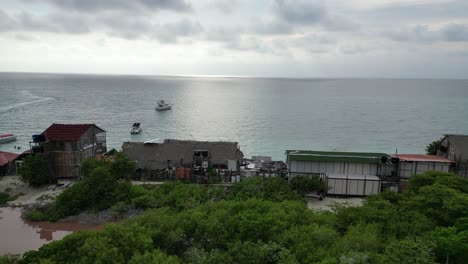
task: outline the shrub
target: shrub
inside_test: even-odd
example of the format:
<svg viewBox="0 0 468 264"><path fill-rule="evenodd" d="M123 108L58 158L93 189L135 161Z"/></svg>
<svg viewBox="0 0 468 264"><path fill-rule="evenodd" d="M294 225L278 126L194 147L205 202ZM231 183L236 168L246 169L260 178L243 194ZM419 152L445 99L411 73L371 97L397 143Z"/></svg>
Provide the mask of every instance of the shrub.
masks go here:
<svg viewBox="0 0 468 264"><path fill-rule="evenodd" d="M317 191L324 192L326 189L319 176L296 176L291 179L291 180L290 184L292 189L298 192L299 194L304 195L313 191Z"/></svg>
<svg viewBox="0 0 468 264"><path fill-rule="evenodd" d="M19 170L19 172L22 181L26 182L32 186L38 187L43 185L52 183L48 161L45 155L39 153L26 157L22 165Z"/></svg>
<svg viewBox="0 0 468 264"><path fill-rule="evenodd" d="M231 198L244 200L247 199L254 198L272 201L297 200L301 199L299 196L292 192L288 184L287 180L277 177L271 177L266 179L259 177L250 177L240 182L234 183L231 189Z"/></svg>
<svg viewBox="0 0 468 264"><path fill-rule="evenodd" d="M13 196L7 193L5 193L1 192L0 195L0 207L6 205L9 201L13 201L17 199L19 195L15 195Z"/></svg>

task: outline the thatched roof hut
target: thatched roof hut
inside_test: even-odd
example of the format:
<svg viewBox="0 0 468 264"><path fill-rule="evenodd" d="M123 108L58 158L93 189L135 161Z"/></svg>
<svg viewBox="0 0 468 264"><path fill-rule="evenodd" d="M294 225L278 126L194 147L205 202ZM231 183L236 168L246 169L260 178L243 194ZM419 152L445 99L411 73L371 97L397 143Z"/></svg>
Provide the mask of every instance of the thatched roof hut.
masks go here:
<svg viewBox="0 0 468 264"><path fill-rule="evenodd" d="M137 169L155 170L159 170L167 168L169 159L174 167L182 163L185 164L192 164L194 152L199 150L208 151L210 155L210 161L212 166L227 166L229 160L235 160L239 165L242 161L244 156L240 150L237 142L229 142L219 141L215 142L203 141L183 140L167 139L162 143L124 142L122 146L122 151L131 159L137 161Z"/></svg>

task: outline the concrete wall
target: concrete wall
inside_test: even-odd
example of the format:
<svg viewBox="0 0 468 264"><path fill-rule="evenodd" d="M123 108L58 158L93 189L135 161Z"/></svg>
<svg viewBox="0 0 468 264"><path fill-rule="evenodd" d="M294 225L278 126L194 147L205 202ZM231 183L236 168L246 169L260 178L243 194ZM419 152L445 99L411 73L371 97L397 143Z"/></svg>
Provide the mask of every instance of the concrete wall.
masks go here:
<svg viewBox="0 0 468 264"><path fill-rule="evenodd" d="M131 159L137 161L137 169L158 170L165 169L168 165L167 161L171 160L172 166L178 167L182 161L183 164L191 164L193 160L193 150L206 150L210 152L211 158L211 165L218 165L218 164L227 166L229 160L235 160L239 163L242 162L244 155L238 148L237 142L215 142L178 140L168 139L161 143L155 143L125 142L122 146L122 151Z"/></svg>

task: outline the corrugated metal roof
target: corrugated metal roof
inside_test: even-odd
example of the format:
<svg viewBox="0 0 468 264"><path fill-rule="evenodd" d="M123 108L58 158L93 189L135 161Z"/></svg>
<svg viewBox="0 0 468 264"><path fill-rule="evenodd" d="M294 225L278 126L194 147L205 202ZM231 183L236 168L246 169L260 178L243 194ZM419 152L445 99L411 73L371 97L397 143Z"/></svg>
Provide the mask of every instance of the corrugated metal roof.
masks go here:
<svg viewBox="0 0 468 264"><path fill-rule="evenodd" d="M6 152L0 151L0 166L3 166L16 159L19 155L14 153L8 152Z"/></svg>
<svg viewBox="0 0 468 264"><path fill-rule="evenodd" d="M446 158L438 156L433 155L415 154L393 154L392 157L396 157L400 159L402 161L413 161L418 162L416 161L423 162L435 162L447 163L451 163L455 162Z"/></svg>
<svg viewBox="0 0 468 264"><path fill-rule="evenodd" d="M338 152L316 151L290 150L285 151L288 155L288 159L292 161L323 161L348 162L352 162L371 163L379 161L381 157L389 157L389 155L384 153L355 152Z"/></svg>
<svg viewBox="0 0 468 264"><path fill-rule="evenodd" d="M78 141L83 134L89 129L94 126L101 129L94 124L53 124L41 134L45 135L48 140L52 141L56 141L73 142ZM103 131L105 130L100 129Z"/></svg>

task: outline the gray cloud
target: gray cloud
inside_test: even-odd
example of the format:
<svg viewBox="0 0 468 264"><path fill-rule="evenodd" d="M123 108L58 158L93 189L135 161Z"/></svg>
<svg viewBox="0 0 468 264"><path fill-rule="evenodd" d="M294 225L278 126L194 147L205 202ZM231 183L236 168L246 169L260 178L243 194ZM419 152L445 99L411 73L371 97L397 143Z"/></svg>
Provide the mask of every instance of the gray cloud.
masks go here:
<svg viewBox="0 0 468 264"><path fill-rule="evenodd" d="M445 41L450 42L463 42L468 41L468 26L464 24L459 24L451 23L441 28L436 30L432 30L426 25L419 25L409 28L403 29L398 31L388 32L384 34L394 41L403 42L425 42L429 43L436 42L441 42Z"/></svg>
<svg viewBox="0 0 468 264"><path fill-rule="evenodd" d="M184 0L47 0L52 4L58 7L83 12L94 12L114 10L137 11L148 11L169 10L181 12L190 11L192 8L190 4Z"/></svg>
<svg viewBox="0 0 468 264"><path fill-rule="evenodd" d="M444 36L447 41L468 41L468 26L463 24L449 24L441 30L442 35Z"/></svg>
<svg viewBox="0 0 468 264"><path fill-rule="evenodd" d="M119 37L127 39L135 39L142 38L146 36L154 30L154 26L150 20L145 17L141 17L119 16L112 13L107 14L99 16L92 21L93 24L108 34L115 37Z"/></svg>
<svg viewBox="0 0 468 264"><path fill-rule="evenodd" d="M429 30L429 27L426 25L419 25L411 28L407 28L398 30L399 31L394 31L383 33L391 39L395 41L402 42L416 41L417 42L432 42L438 40L439 38L435 32Z"/></svg>
<svg viewBox="0 0 468 264"><path fill-rule="evenodd" d="M188 37L197 35L205 30L203 28L199 22L194 22L186 19L178 21L167 23L160 25L157 29L154 36L160 41L164 43L172 43L177 42L178 38L183 37Z"/></svg>
<svg viewBox="0 0 468 264"><path fill-rule="evenodd" d="M196 36L205 30L199 22L186 19L165 23L154 23L149 19L144 17L140 18L132 17L123 18L110 15L99 19L96 24L103 28L105 32L112 36L128 39L137 39L141 38L156 39L162 43L176 43L181 37L189 37Z"/></svg>
<svg viewBox="0 0 468 264"><path fill-rule="evenodd" d="M322 22L322 26L326 29L330 31L355 31L361 28L361 25L345 17L341 16L327 16Z"/></svg>
<svg viewBox="0 0 468 264"><path fill-rule="evenodd" d="M367 10L365 14L360 14L371 18L377 21L381 20L402 21L402 20L411 21L425 19L444 19L465 18L467 17L468 1L464 0L455 0L451 1L410 1L407 3L390 4L385 6L376 8L371 10Z"/></svg>
<svg viewBox="0 0 468 264"><path fill-rule="evenodd" d="M48 15L44 17L39 17L27 12L23 12L14 16L11 16L0 10L0 31L9 31L11 32L16 31L39 32L79 34L88 33L89 29L87 25L87 21L79 17L59 14Z"/></svg>
<svg viewBox="0 0 468 264"><path fill-rule="evenodd" d="M12 16L0 10L0 31L7 32L44 32L62 34L84 34L92 32L100 32L113 37L117 37L131 40L144 38L149 39L155 39L163 43L176 43L180 38L196 36L204 30L199 22L186 19L165 23L153 23L150 17L144 16L126 16L117 11L115 12L108 12L95 16L84 14L72 14L66 15L62 13L56 13L43 16L36 16L30 13L25 12Z"/></svg>
<svg viewBox="0 0 468 264"><path fill-rule="evenodd" d="M217 0L213 1L207 6L214 9L220 11L225 14L232 14L236 6L236 4L234 0Z"/></svg>
<svg viewBox="0 0 468 264"><path fill-rule="evenodd" d="M0 8L0 32L5 31L11 31L17 29L18 25L16 21L13 19L6 13L2 10Z"/></svg>
<svg viewBox="0 0 468 264"><path fill-rule="evenodd" d="M244 33L244 31L237 27L235 28L223 27L219 27L217 28L213 28L205 31L204 38L205 39L209 41L220 42L224 42L233 41L238 39L240 35Z"/></svg>
<svg viewBox="0 0 468 264"><path fill-rule="evenodd" d="M297 24L304 24L306 25L315 24L321 21L325 18L327 11L323 4L312 1L285 0L275 0L273 4L273 9L276 14L282 19L290 23Z"/></svg>
<svg viewBox="0 0 468 264"><path fill-rule="evenodd" d="M318 26L329 31L353 31L359 29L360 25L342 15L334 14L330 12L324 4L320 1L292 0L274 0L273 5L273 12L280 21L296 26L308 27L313 26Z"/></svg>
<svg viewBox="0 0 468 264"><path fill-rule="evenodd" d="M259 20L255 20L251 22L249 26L248 25L246 31L249 32L256 34L265 35L287 35L293 33L294 29L294 27L290 24L277 20L267 21Z"/></svg>
<svg viewBox="0 0 468 264"><path fill-rule="evenodd" d="M324 35L311 34L307 34L296 38L289 43L288 46L293 49L298 48L310 53L314 54L319 53L326 53L332 50L335 46L336 40L328 36Z"/></svg>

